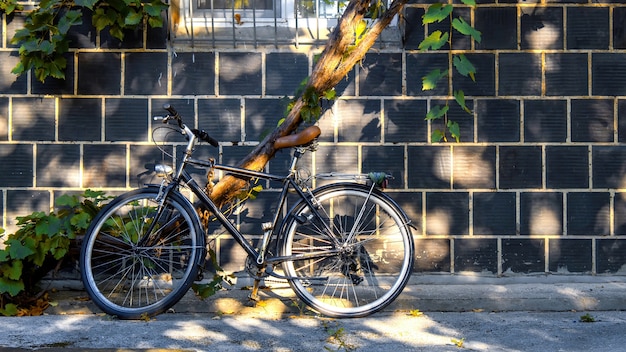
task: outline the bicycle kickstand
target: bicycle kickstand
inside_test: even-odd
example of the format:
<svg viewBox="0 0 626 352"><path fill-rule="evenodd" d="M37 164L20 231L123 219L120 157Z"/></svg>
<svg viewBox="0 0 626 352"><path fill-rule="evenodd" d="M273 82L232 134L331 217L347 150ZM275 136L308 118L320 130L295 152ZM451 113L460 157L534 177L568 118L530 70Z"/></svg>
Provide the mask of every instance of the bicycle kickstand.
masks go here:
<svg viewBox="0 0 626 352"><path fill-rule="evenodd" d="M258 294L259 287L261 279L259 278L264 274L265 270L265 267L259 269L259 277L255 278L253 286L251 292L248 297L249 301L253 306L260 301L260 298Z"/></svg>

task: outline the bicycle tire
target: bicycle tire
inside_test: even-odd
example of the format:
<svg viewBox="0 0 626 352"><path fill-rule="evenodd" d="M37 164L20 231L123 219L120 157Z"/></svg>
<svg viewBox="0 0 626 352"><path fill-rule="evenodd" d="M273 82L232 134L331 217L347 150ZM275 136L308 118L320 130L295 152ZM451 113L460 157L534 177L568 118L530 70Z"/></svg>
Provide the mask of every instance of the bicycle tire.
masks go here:
<svg viewBox="0 0 626 352"><path fill-rule="evenodd" d="M162 212L157 216L159 187L150 186L120 195L110 203L95 217L85 235L81 249L79 265L84 286L92 301L104 312L122 319L141 319L159 314L169 309L184 296L198 276L198 272L205 254L205 239L193 207L183 196L176 192L171 192L163 203ZM146 232L151 228L151 224L155 225L150 237Z"/></svg>
<svg viewBox="0 0 626 352"><path fill-rule="evenodd" d="M313 191L316 207L321 217L315 216L313 211L303 202L295 206L288 216L283 231L282 256L301 256L302 258L283 262L283 268L293 290L303 302L323 315L336 318L353 318L366 316L379 311L395 300L405 287L411 275L414 257L414 243L408 219L398 205L385 194L362 185L341 183L322 187ZM348 237L352 231L355 235L351 241Z"/></svg>

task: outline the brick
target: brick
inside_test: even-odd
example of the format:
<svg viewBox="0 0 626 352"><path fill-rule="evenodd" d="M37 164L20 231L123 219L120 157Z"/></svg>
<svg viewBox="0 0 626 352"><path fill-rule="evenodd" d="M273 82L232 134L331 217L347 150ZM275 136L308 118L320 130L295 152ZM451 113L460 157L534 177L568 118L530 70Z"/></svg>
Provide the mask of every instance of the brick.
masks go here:
<svg viewBox="0 0 626 352"><path fill-rule="evenodd" d="M102 99L97 99L64 98L59 100L58 137L59 141L101 141L102 105Z"/></svg>
<svg viewBox="0 0 626 352"><path fill-rule="evenodd" d="M504 146L500 147L499 164L499 187L503 189L530 188L536 188L541 187L542 181L542 162L541 147L535 146Z"/></svg>
<svg viewBox="0 0 626 352"><path fill-rule="evenodd" d="M405 179L404 162L405 158L403 146L377 146L371 147L363 145L362 156L363 161L362 168L363 173L374 172L384 172L393 176L394 178L389 181L389 188L404 188L404 177Z"/></svg>
<svg viewBox="0 0 626 352"><path fill-rule="evenodd" d="M446 239L430 239L425 238L415 240L415 253L414 270L418 272L442 272L449 273L451 269L450 244L450 241Z"/></svg>
<svg viewBox="0 0 626 352"><path fill-rule="evenodd" d="M280 119L283 118L284 108L278 99L245 99L245 139L248 141L260 141L275 129Z"/></svg>
<svg viewBox="0 0 626 352"><path fill-rule="evenodd" d="M303 80L308 77L309 73L308 55L296 53L280 53L268 53L266 56L266 94L271 95L290 96L294 96L300 85Z"/></svg>
<svg viewBox="0 0 626 352"><path fill-rule="evenodd" d="M6 32L7 37L6 46L8 48L19 48L21 44L20 43L14 44L11 43L10 40L18 30L24 28L25 24L25 20L29 14L25 11L16 12L10 16L3 16L6 21Z"/></svg>
<svg viewBox="0 0 626 352"><path fill-rule="evenodd" d="M359 74L360 78L359 82L359 96L377 96L382 95L389 96L402 94L402 53L371 53L366 55L360 67Z"/></svg>
<svg viewBox="0 0 626 352"><path fill-rule="evenodd" d="M527 236L539 236L543 235L548 236L563 235L563 194L559 192L522 192L520 195L520 234Z"/></svg>
<svg viewBox="0 0 626 352"><path fill-rule="evenodd" d="M198 99L198 123L199 127L205 130L213 137L220 141L238 142L242 141L241 130L241 101L238 99Z"/></svg>
<svg viewBox="0 0 626 352"><path fill-rule="evenodd" d="M415 7L405 6L403 10L404 12L404 23L402 23L402 33L403 47L408 50L416 50L424 38L424 32L422 26L418 25L422 23L422 17L425 13L424 9Z"/></svg>
<svg viewBox="0 0 626 352"><path fill-rule="evenodd" d="M426 235L467 235L469 232L469 194L465 192L429 192L426 196Z"/></svg>
<svg viewBox="0 0 626 352"><path fill-rule="evenodd" d="M618 119L618 142L622 142L626 141L626 100L619 99L617 104L618 110L617 109Z"/></svg>
<svg viewBox="0 0 626 352"><path fill-rule="evenodd" d="M498 100L478 100L476 110L478 117L478 142L518 142L520 139L520 102L516 100L504 99Z"/></svg>
<svg viewBox="0 0 626 352"><path fill-rule="evenodd" d="M88 188L119 187L126 187L126 146L113 144L88 144L84 145L83 156L83 187Z"/></svg>
<svg viewBox="0 0 626 352"><path fill-rule="evenodd" d="M563 49L563 40L564 36L563 27L563 9L560 7L529 7L527 8L521 8L522 13L521 20L521 41L520 45L521 49Z"/></svg>
<svg viewBox="0 0 626 352"><path fill-rule="evenodd" d="M176 169L176 165L174 165L172 154L172 146L168 144L160 144L159 145L162 149L170 155L166 154L154 145L145 146L141 145L131 145L130 150L130 159L129 181L131 187L140 187L147 183L160 183L161 179L157 178L153 172L155 164L162 164L170 166ZM189 166L186 170L191 173L200 173L205 174L204 169L195 169ZM198 157L195 153L193 157ZM181 160L180 156L177 161ZM181 149L185 149L181 145Z"/></svg>
<svg viewBox="0 0 626 352"><path fill-rule="evenodd" d="M614 104L612 99L578 99L571 101L571 138L573 142L612 142L614 138Z"/></svg>
<svg viewBox="0 0 626 352"><path fill-rule="evenodd" d="M168 21L165 17L164 20L165 25L161 27L151 27L149 26L146 30L146 42L145 47L151 49L166 49L168 44L170 34L169 29L167 25Z"/></svg>
<svg viewBox="0 0 626 352"><path fill-rule="evenodd" d="M337 109L336 113L338 121L338 138L339 142L380 142L381 138L380 118L381 102L378 100L353 100L349 101L343 100L337 101Z"/></svg>
<svg viewBox="0 0 626 352"><path fill-rule="evenodd" d="M59 79L51 77L46 78L44 83L40 82L35 76L34 74L31 76L33 93L40 94L58 95L65 94L74 94L74 54L65 54L64 56L67 61L66 67L63 71L65 75L65 79Z"/></svg>
<svg viewBox="0 0 626 352"><path fill-rule="evenodd" d="M516 8L512 7L480 7L475 10L475 28L482 33L482 38L481 42L476 44L476 48L481 50L500 49L517 49L517 19Z"/></svg>
<svg viewBox="0 0 626 352"><path fill-rule="evenodd" d="M460 137L459 142L474 142L475 121L473 113L469 113L461 108L461 106L454 100L442 100L432 99L430 106L432 110L436 106L442 108L447 105L449 109L447 112L447 121L442 118L430 121L431 125L431 130L437 130L441 131L448 130L446 137L449 142L455 142L455 139L449 134L449 130L445 127L447 122L454 122L459 125ZM467 100L465 103L467 108L473 111L474 105L473 100Z"/></svg>
<svg viewBox="0 0 626 352"><path fill-rule="evenodd" d="M426 189L430 188L437 189L450 189L451 185L451 155L449 147L441 146L408 146L408 187L413 188Z"/></svg>
<svg viewBox="0 0 626 352"><path fill-rule="evenodd" d="M474 235L516 235L516 194L511 192L476 192L473 196L473 231Z"/></svg>
<svg viewBox="0 0 626 352"><path fill-rule="evenodd" d="M113 98L105 100L105 139L108 141L148 141L148 103L146 99L139 99Z"/></svg>
<svg viewBox="0 0 626 352"><path fill-rule="evenodd" d="M78 54L79 65L78 63L78 93L88 95L113 95L120 94L121 88L121 55L118 53L102 53L82 52ZM100 72L106 72L106 74L96 74Z"/></svg>
<svg viewBox="0 0 626 352"><path fill-rule="evenodd" d="M225 165L229 165L233 166L235 165L252 151L254 147L248 146L224 146L220 162Z"/></svg>
<svg viewBox="0 0 626 352"><path fill-rule="evenodd" d="M412 230L414 236L422 235L422 192L386 192L386 194L392 198L403 210L406 214L411 222L411 224L414 228Z"/></svg>
<svg viewBox="0 0 626 352"><path fill-rule="evenodd" d="M592 159L593 163L592 167L593 173L593 188L605 189L608 188L624 188L625 185L623 177L624 172L623 165L623 161L626 156L626 148L622 146L593 146L592 153Z"/></svg>
<svg viewBox="0 0 626 352"><path fill-rule="evenodd" d="M483 188L494 189L496 185L495 180L496 148L492 146L486 147L476 146L453 146L453 185L455 189L464 188Z"/></svg>
<svg viewBox="0 0 626 352"><path fill-rule="evenodd" d="M215 53L196 52L194 53L182 52L172 57L172 62L171 66L172 74L172 94L189 95L215 95Z"/></svg>
<svg viewBox="0 0 626 352"><path fill-rule="evenodd" d="M36 163L37 167L36 178L36 187L80 187L81 180L80 177L80 146L75 144L60 145L46 144L40 144L37 149Z"/></svg>
<svg viewBox="0 0 626 352"><path fill-rule="evenodd" d="M542 75L541 68L541 57L539 54L519 53L503 53L499 55L499 85L498 96L517 95L524 95L528 96L541 94Z"/></svg>
<svg viewBox="0 0 626 352"><path fill-rule="evenodd" d="M349 96L356 96L356 76L355 69L351 69L348 73L335 87L335 90L338 96L346 97Z"/></svg>
<svg viewBox="0 0 626 352"><path fill-rule="evenodd" d="M25 94L27 90L27 75L25 74L20 76L10 73L13 68L18 64L19 60L17 52L10 52L0 52L0 69L3 74L0 74L0 94Z"/></svg>
<svg viewBox="0 0 626 352"><path fill-rule="evenodd" d="M88 10L87 8L83 8L82 13L82 24L73 25L71 30L68 33L69 44L70 48L96 48L95 41L96 43L97 32L95 28L92 24L92 11Z"/></svg>
<svg viewBox="0 0 626 352"><path fill-rule="evenodd" d="M34 172L33 165L33 145L29 144L2 144L0 147L0 165L2 165L3 172L0 172L0 184L4 187L33 187L33 181Z"/></svg>
<svg viewBox="0 0 626 352"><path fill-rule="evenodd" d="M567 137L567 101L563 100L524 100L524 141L529 142L565 142Z"/></svg>
<svg viewBox="0 0 626 352"><path fill-rule="evenodd" d="M413 54L406 54L406 75L407 95L414 96L447 95L448 91L447 82L445 78L439 81L436 88L431 90L422 91L422 78L426 76L429 72L435 69L443 71L448 69L448 55L441 53L427 53Z"/></svg>
<svg viewBox="0 0 626 352"><path fill-rule="evenodd" d="M609 49L609 7L567 7L567 27L566 31L567 49Z"/></svg>
<svg viewBox="0 0 626 352"><path fill-rule="evenodd" d="M385 119L384 124L384 134L385 142L399 143L402 142L426 142L428 138L427 122L424 119L427 113L426 106L426 101L422 100L384 100Z"/></svg>
<svg viewBox="0 0 626 352"><path fill-rule="evenodd" d="M544 272L545 270L545 240L541 239L502 239L502 271L505 273L509 272L526 274Z"/></svg>
<svg viewBox="0 0 626 352"><path fill-rule="evenodd" d="M610 234L609 203L610 194L606 192L571 192L567 194L567 222L568 226L567 231L567 235L606 235Z"/></svg>
<svg viewBox="0 0 626 352"><path fill-rule="evenodd" d="M626 8L622 7L614 7L613 10L613 47L616 49L626 49Z"/></svg>
<svg viewBox="0 0 626 352"><path fill-rule="evenodd" d="M472 54L468 53L464 55L472 63L476 70L475 81L468 77L463 76L455 70L452 71L453 79L453 84L454 90L463 90L466 96L495 96L495 55L490 53Z"/></svg>
<svg viewBox="0 0 626 352"><path fill-rule="evenodd" d="M9 115L9 99L7 98L0 97L0 141L8 141Z"/></svg>
<svg viewBox="0 0 626 352"><path fill-rule="evenodd" d="M316 165L315 174L334 172L339 173L358 173L358 150L356 146L344 146L335 145L331 146L320 146L315 154Z"/></svg>
<svg viewBox="0 0 626 352"><path fill-rule="evenodd" d="M124 94L129 95L165 95L167 91L168 70L167 65L167 53L159 52L151 52L147 53L139 52L133 52L125 54L125 69Z"/></svg>
<svg viewBox="0 0 626 352"><path fill-rule="evenodd" d="M626 241L622 239L600 239L596 241L596 257L597 267L596 269L598 274L618 274L622 272L622 268L626 265Z"/></svg>
<svg viewBox="0 0 626 352"><path fill-rule="evenodd" d="M546 184L548 188L585 188L589 187L589 161L588 148L585 146L547 146L545 151L546 155Z"/></svg>
<svg viewBox="0 0 626 352"><path fill-rule="evenodd" d="M549 239L549 272L570 273L589 273L592 268L592 250L591 240L575 239Z"/></svg>
<svg viewBox="0 0 626 352"><path fill-rule="evenodd" d="M14 98L12 108L14 117L20 118L13 118L13 140L24 141L51 141L55 140L55 100L51 98Z"/></svg>
<svg viewBox="0 0 626 352"><path fill-rule="evenodd" d="M546 95L551 96L584 95L588 95L588 73L586 69L587 65L587 54L581 53L555 53L545 55L545 77ZM574 72L577 74L572 74Z"/></svg>
<svg viewBox="0 0 626 352"><path fill-rule="evenodd" d="M592 56L592 95L609 96L622 95L626 95L626 88L623 83L626 78L626 54L606 53L594 53Z"/></svg>
<svg viewBox="0 0 626 352"><path fill-rule="evenodd" d="M262 59L260 53L238 53L228 52L230 53L221 52L219 56L219 94L224 95L261 95L261 89L262 69L261 64Z"/></svg>
<svg viewBox="0 0 626 352"><path fill-rule="evenodd" d="M464 238L462 239L455 239L454 244L454 265L455 272L490 272L497 275L498 269L498 258L497 241L494 239L480 239Z"/></svg>
<svg viewBox="0 0 626 352"><path fill-rule="evenodd" d="M50 194L48 191L28 190L8 190L6 193L6 221L7 225L5 229L7 233L13 233L18 229L16 217L26 216L36 211L40 211L46 213L46 214L50 212Z"/></svg>
<svg viewBox="0 0 626 352"><path fill-rule="evenodd" d="M247 257L247 253L243 249L234 239L228 238L220 238L215 246L219 246L219 251L217 255L219 256L219 260L218 264L222 269L222 270L234 272L243 270L245 261Z"/></svg>
<svg viewBox="0 0 626 352"><path fill-rule="evenodd" d="M614 199L614 235L626 235L626 194L622 192L616 192Z"/></svg>
<svg viewBox="0 0 626 352"><path fill-rule="evenodd" d="M239 213L240 229L241 232L248 235L262 235L263 233L261 224L265 222L271 222L277 211L277 204L279 193L266 190L258 194L257 198L251 201L246 202Z"/></svg>

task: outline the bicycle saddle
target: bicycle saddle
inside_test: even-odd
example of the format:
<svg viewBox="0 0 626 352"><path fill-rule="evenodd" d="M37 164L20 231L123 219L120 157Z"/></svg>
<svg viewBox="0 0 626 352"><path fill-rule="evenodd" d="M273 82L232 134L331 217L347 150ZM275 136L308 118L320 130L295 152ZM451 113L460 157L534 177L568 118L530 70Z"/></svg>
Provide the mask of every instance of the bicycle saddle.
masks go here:
<svg viewBox="0 0 626 352"><path fill-rule="evenodd" d="M311 142L321 134L321 129L317 126L311 126L298 133L282 137L277 138L273 145L277 149L281 149L291 147L305 145Z"/></svg>

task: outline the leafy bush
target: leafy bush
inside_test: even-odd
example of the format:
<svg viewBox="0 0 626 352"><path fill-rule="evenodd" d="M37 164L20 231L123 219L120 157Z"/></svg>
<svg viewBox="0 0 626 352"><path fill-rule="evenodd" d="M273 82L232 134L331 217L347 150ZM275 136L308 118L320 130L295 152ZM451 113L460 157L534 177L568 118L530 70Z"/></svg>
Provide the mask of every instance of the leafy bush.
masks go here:
<svg viewBox="0 0 626 352"><path fill-rule="evenodd" d="M91 220L98 212L110 197L105 196L102 192L88 190L80 196L72 195L63 195L56 200L57 213L53 212L47 215L43 212L35 212L27 216L17 218L19 229L13 234L8 235L5 242L5 248L0 250L0 314L8 316L29 314L29 307L33 306L41 294L38 284L43 277L70 257L70 249L77 248L76 239L83 235L88 227ZM4 238L4 230L0 228L0 238Z"/></svg>

